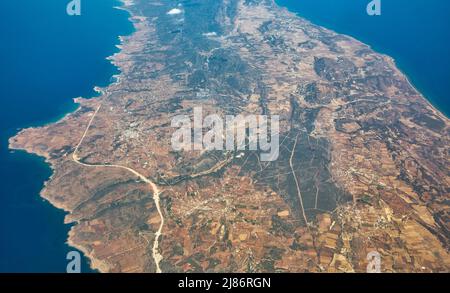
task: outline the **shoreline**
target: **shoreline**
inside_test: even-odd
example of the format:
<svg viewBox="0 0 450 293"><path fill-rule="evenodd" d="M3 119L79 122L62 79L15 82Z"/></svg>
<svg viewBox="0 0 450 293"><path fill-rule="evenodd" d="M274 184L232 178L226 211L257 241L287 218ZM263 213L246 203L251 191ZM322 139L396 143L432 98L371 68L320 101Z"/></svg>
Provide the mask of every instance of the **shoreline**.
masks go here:
<svg viewBox="0 0 450 293"><path fill-rule="evenodd" d="M131 15L128 19L132 24L135 30L127 36L119 36L120 44L116 45L120 50L112 55L106 58L108 60L119 70L119 74L113 75L112 78L114 79L108 86L102 87L94 87L94 90L100 94L100 96L95 96L88 98L89 100L98 98L107 93L106 89L113 85L120 85L122 73L119 66L114 63L115 57L121 54L121 49L120 46L126 41L126 37L131 36L138 31L132 18L133 15L131 11L126 8L134 4L133 2L128 0L118 0L124 4L120 9L126 11ZM93 255L88 252L86 248L80 245L76 245L72 240L73 231L72 226L69 231L66 244L83 252L84 256L90 260L89 265L92 270L107 271L109 267L107 264L97 259ZM445 114L441 113L421 92L417 90L409 80L406 74L405 74L397 67L393 58L385 54L375 51L368 45L359 41L351 36L337 33L327 28L317 25L320 28L331 31L336 34L345 36L350 38L354 41L364 45L377 54L379 54L388 59L399 72L408 82L417 93L421 97L427 102L436 113L440 113L440 116L446 117ZM275 8L283 10L285 9L288 13L292 13L295 16L316 26L314 23L281 6L274 2ZM46 164L50 166L52 173L51 177L44 183L44 187L41 192L45 189L46 185L52 178L54 174L54 167L47 157L44 156ZM65 207L62 206L52 202L41 194L40 196L57 208L68 212ZM79 102L78 107L74 111L66 113L63 118L62 118L57 121L62 121L72 114L79 110ZM42 157L42 154L31 153L26 150L23 150L30 154ZM33 128L37 128L44 127L45 125L37 127L30 127ZM50 122L46 125L51 124L56 122ZM76 102L78 98L73 100ZM69 222L68 224L77 222Z"/></svg>
<svg viewBox="0 0 450 293"><path fill-rule="evenodd" d="M335 34L344 36L349 38L355 41L368 47L372 51L376 53L381 55L392 63L394 68L406 79L409 84L419 95L423 97L425 101L429 104L434 111L447 120L450 120L450 113L446 113L444 110L439 107L432 97L432 95L427 95L424 89L420 90L418 85L417 87L412 80L413 79L397 61L394 57L384 52L383 48L379 48L375 45L370 45L358 39L357 37L347 33L341 32L336 31L336 30L322 24L318 24L297 12L288 8L289 7L277 3L277 0L272 0L273 4L278 7L278 8L296 16L311 24L332 32Z"/></svg>
<svg viewBox="0 0 450 293"><path fill-rule="evenodd" d="M113 45L117 50L103 59L106 60L114 67L114 71L112 72L108 82L104 86L96 85L92 87L93 94L88 97L78 96L71 99L71 102L67 102L67 108L72 107L68 109L56 116L44 121L40 121L29 125L16 128L15 134L9 138L12 138L16 136L26 129L35 129L45 127L49 125L64 120L69 115L73 114L79 110L80 106L78 100L83 99L89 100L101 97L105 93L105 89L111 86L120 84L120 77L122 74L121 68L114 63L114 56L121 53L123 43L126 37L130 36L136 32L136 28L132 19L131 11L125 8L127 3L131 3L132 6L134 1L128 0L110 0L113 2L123 3L119 6L113 4L112 8L117 10L126 11L129 15L126 20L133 26L133 28L129 35L117 35L118 43ZM9 148L9 150L15 150L10 148Z"/></svg>
<svg viewBox="0 0 450 293"><path fill-rule="evenodd" d="M93 86L94 95L86 98L80 96L72 99L70 104L73 108L38 125L33 125L17 128L13 136L9 137L8 142L8 150L11 152L23 152L30 156L44 159L43 162L49 169L51 173L50 177L44 181L41 189L39 192L39 197L52 206L64 213L64 222L61 224L70 226L67 233L65 245L72 247L83 253L82 257L86 259L86 263L94 273L102 272L103 269L107 269L107 265L100 262L88 252L86 248L80 245L76 245L71 239L73 232L73 227L78 221L67 221L67 216L70 215L70 210L65 206L52 201L43 194L49 182L54 178L55 172L55 167L46 155L33 152L27 149L21 149L12 147L12 140L26 130L31 129L39 129L55 123L63 121L73 114L80 110L80 99L92 100L100 97L104 95L108 87L121 84L122 69L114 62L116 56L121 54L122 46L126 40L126 38L131 36L137 32L137 28L132 18L133 14L127 7L134 5L133 1L129 0L112 0L113 9L125 11L128 13L127 21L132 25L132 31L126 35L118 35L117 38L119 42L113 45L117 50L111 55L104 58L114 66L114 72L110 78L110 82L104 86Z"/></svg>

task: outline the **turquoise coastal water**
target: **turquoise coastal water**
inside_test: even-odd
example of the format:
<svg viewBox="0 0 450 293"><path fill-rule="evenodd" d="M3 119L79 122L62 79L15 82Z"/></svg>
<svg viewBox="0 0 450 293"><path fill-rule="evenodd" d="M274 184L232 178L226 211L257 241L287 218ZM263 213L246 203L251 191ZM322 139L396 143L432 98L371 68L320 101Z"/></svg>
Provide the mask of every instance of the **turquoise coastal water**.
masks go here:
<svg viewBox="0 0 450 293"><path fill-rule="evenodd" d="M117 69L104 59L117 51L118 35L126 35L132 32L132 25L128 20L128 12L112 8L120 2L111 0L82 1L82 15L70 17L66 13L66 5L70 0L22 0L20 1L3 1L0 10L0 89L0 246L0 272L65 272L67 251L75 250L67 246L66 241L70 226L63 223L64 212L55 208L41 198L38 194L51 174L49 166L41 158L21 152L9 152L8 147L8 138L14 135L21 128L52 122L75 108L72 99L79 96L88 97L94 96L93 86L104 86L110 83L113 75L118 73ZM81 271L90 272L87 261L84 258Z"/></svg>
<svg viewBox="0 0 450 293"><path fill-rule="evenodd" d="M341 33L349 35L369 45L376 51L387 54L395 59L398 66L408 77L412 83L431 103L448 116L450 111L450 1L446 0L381 0L382 16L368 16L365 9L370 0L275 0L278 4L317 24Z"/></svg>

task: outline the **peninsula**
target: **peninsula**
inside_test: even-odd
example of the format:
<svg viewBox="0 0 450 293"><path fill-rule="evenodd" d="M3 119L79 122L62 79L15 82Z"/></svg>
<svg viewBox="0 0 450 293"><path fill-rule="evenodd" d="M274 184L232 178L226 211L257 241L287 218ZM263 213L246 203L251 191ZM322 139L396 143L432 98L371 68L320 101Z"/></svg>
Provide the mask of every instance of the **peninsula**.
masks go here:
<svg viewBox="0 0 450 293"><path fill-rule="evenodd" d="M365 272L370 252L380 253L382 272L450 272L450 207L450 124L448 119L431 105L409 82L390 57L378 53L359 41L316 25L278 6L271 0L194 0L178 2L171 0L125 0L122 7L130 12L136 32L122 39L121 51L110 58L121 71L116 82L102 89L100 97L76 99L79 108L56 123L23 130L10 140L10 147L45 157L55 172L40 194L56 207L68 211L66 222L74 224L69 236L69 244L85 253L94 268L102 272ZM247 114L276 115L280 117L280 147L278 160L263 162L258 151L174 151L171 146L172 118L178 115L191 115L195 107L202 107L204 114L231 115Z"/></svg>

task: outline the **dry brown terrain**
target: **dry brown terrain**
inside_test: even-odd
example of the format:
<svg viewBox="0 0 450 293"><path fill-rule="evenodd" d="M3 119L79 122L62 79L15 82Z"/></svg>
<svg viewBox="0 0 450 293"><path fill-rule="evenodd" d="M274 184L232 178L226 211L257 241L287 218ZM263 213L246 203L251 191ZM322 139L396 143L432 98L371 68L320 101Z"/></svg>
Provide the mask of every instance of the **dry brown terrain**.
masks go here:
<svg viewBox="0 0 450 293"><path fill-rule="evenodd" d="M91 259L93 267L103 272L221 272L365 272L368 252L375 251L381 253L383 272L450 272L449 194L450 188L450 124L448 119L430 105L397 68L391 58L377 53L358 41L317 26L278 7L269 0L231 0L213 1L199 0L182 8L182 14L168 15L168 11L178 4L174 1L136 1L126 3L137 31L128 37L124 37L120 52L111 59L122 71L117 82L103 89L99 98L78 99L79 109L57 122L43 127L26 129L10 140L10 147L45 157L55 171L41 194L53 204L69 212L65 222L76 222L69 235L69 244L82 250ZM170 143L172 133L171 120L177 114L191 115L193 107L200 107L207 114L257 114L280 115L280 156L275 162L260 162L258 152L174 152Z"/></svg>

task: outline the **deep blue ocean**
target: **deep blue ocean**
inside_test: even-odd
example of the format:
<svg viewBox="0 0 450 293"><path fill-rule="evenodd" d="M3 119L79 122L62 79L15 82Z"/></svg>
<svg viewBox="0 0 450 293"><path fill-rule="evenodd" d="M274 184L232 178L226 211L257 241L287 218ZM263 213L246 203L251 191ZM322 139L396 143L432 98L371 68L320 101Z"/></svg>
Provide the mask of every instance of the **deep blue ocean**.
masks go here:
<svg viewBox="0 0 450 293"><path fill-rule="evenodd" d="M65 7L69 0L22 0L18 1L2 1L0 12L0 190L0 272L64 272L66 267L66 253L72 249L65 244L70 226L63 224L64 214L39 197L39 191L52 172L41 158L19 152L11 153L7 148L7 140L21 128L48 123L55 120L74 109L73 98L80 96L89 97L94 95L93 86L106 85L117 71L105 58L117 51L114 45L118 43L117 36L130 34L133 28L127 20L127 13L113 8L114 0L82 0L82 15L73 17L66 15ZM435 105L446 114L450 113L449 93L450 89L450 0L382 0L382 16L369 17L364 10L369 0L276 0L279 4L320 25L352 36L370 45L376 50L394 57L400 67L420 91ZM88 262L84 261L82 270L89 273Z"/></svg>
<svg viewBox="0 0 450 293"><path fill-rule="evenodd" d="M99 85L107 85L117 70L106 58L117 51L118 35L126 35L132 32L132 26L128 19L128 12L112 8L120 3L110 0L82 0L82 16L67 16L65 7L70 0L21 0L19 1L3 1L0 5L0 160L0 272L66 272L66 253L74 249L66 245L67 234L70 226L63 224L64 212L53 207L39 196L39 192L51 174L50 168L38 157L20 152L10 153L7 147L8 138L14 135L19 128L48 123L57 119L75 108L72 99L79 96L90 97L94 95L93 87ZM81 271L90 272L89 268L85 259Z"/></svg>
<svg viewBox="0 0 450 293"><path fill-rule="evenodd" d="M370 0L275 0L278 4L315 23L340 33L349 35L371 46L374 50L389 55L395 59L398 66L407 76L416 88L436 107L448 117L450 113L450 1L446 0L381 0L381 16L369 16L365 10Z"/></svg>

